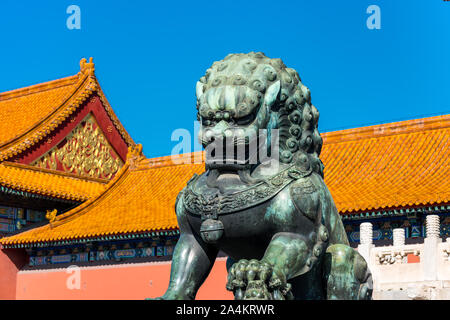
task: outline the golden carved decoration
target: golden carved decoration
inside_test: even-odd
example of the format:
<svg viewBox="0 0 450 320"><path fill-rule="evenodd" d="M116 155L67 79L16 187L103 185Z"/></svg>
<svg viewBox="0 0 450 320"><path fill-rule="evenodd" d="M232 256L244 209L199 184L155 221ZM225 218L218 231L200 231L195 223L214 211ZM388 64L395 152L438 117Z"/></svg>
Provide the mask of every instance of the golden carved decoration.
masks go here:
<svg viewBox="0 0 450 320"><path fill-rule="evenodd" d="M46 211L46 219L49 220L50 223L55 221L56 220L57 210L58 209L55 209L51 211L49 210Z"/></svg>
<svg viewBox="0 0 450 320"><path fill-rule="evenodd" d="M123 165L123 163L118 155L114 151L96 123L93 116L89 114L66 138L64 145L59 148L56 147L32 164L45 168L56 170L59 162L64 171L74 173L83 176L110 179Z"/></svg>
<svg viewBox="0 0 450 320"><path fill-rule="evenodd" d="M90 57L89 62L89 64L85 58L84 58L80 60L80 72L86 74L93 75L95 71L95 64L93 63L93 59L94 58Z"/></svg>
<svg viewBox="0 0 450 320"><path fill-rule="evenodd" d="M135 169L138 167L138 163L143 159L145 159L145 157L143 154L143 148L142 144L136 144L138 145L128 147L127 160L128 164L129 162L130 169Z"/></svg>
<svg viewBox="0 0 450 320"><path fill-rule="evenodd" d="M54 148L46 155L33 163L31 164L42 168L46 168L54 170L57 170L57 165L56 148Z"/></svg>

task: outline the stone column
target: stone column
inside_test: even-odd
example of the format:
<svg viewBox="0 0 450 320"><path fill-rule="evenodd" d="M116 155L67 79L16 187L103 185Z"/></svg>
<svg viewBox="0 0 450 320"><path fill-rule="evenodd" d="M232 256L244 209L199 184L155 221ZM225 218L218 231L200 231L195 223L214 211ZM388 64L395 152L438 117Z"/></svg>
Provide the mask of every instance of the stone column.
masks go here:
<svg viewBox="0 0 450 320"><path fill-rule="evenodd" d="M372 266L373 262L371 258L371 249L374 247L373 242L373 228L372 224L368 222L360 223L360 243L357 249L358 253L364 258L367 263L370 270L375 270ZM374 287L374 292L377 288L377 274L372 272L373 283Z"/></svg>
<svg viewBox="0 0 450 320"><path fill-rule="evenodd" d="M360 224L360 241L361 245L366 245L373 244L373 227L371 223L367 222Z"/></svg>
<svg viewBox="0 0 450 320"><path fill-rule="evenodd" d="M404 228L397 228L393 230L393 246L401 246L405 245L405 232Z"/></svg>
<svg viewBox="0 0 450 320"><path fill-rule="evenodd" d="M423 252L421 254L421 261L423 268L423 272L424 280L437 280L438 245L442 240L440 237L440 224L438 215L428 215L426 218L426 237L424 240Z"/></svg>
<svg viewBox="0 0 450 320"><path fill-rule="evenodd" d="M360 228L360 245L358 245L358 251L364 258L369 265L370 263L370 250L374 247L373 242L373 227L371 223L367 222L363 223L361 223Z"/></svg>
<svg viewBox="0 0 450 320"><path fill-rule="evenodd" d="M439 216L437 215L428 215L426 218L426 234L427 232L426 238L439 238L440 236L440 223Z"/></svg>

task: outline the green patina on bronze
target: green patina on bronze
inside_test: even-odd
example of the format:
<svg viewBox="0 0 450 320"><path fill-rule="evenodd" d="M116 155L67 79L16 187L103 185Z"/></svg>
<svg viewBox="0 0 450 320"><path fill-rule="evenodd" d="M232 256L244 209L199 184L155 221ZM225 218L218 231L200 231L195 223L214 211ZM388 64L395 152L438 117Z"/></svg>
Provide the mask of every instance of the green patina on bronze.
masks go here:
<svg viewBox="0 0 450 320"><path fill-rule="evenodd" d="M371 274L363 257L350 247L340 218L330 193L323 180L323 165L319 158L323 141L317 129L319 112L311 103L310 91L301 81L296 71L286 67L280 59L269 59L263 53L246 54L230 54L223 61L215 62L196 86L198 118L201 123L199 139L206 150L206 172L192 178L178 196L175 207L181 234L174 251L169 287L161 299L194 299L199 288L208 275L220 249L230 257L227 262L228 274L227 289L232 291L237 299L370 299L372 290ZM248 147L260 129L267 129L267 135L258 138L269 151L269 157L263 157L260 148L255 154ZM244 161L231 151L241 148L246 151ZM219 154L218 140L232 147ZM278 133L278 144L272 139Z"/></svg>

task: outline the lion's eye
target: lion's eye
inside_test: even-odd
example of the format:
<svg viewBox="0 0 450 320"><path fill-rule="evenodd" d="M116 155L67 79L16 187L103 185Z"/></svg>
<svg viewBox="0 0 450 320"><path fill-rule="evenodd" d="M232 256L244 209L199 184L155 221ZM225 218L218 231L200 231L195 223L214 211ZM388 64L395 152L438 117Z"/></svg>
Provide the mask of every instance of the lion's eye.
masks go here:
<svg viewBox="0 0 450 320"><path fill-rule="evenodd" d="M208 119L204 118L202 118L202 125L206 126L210 126L212 123L212 121Z"/></svg>

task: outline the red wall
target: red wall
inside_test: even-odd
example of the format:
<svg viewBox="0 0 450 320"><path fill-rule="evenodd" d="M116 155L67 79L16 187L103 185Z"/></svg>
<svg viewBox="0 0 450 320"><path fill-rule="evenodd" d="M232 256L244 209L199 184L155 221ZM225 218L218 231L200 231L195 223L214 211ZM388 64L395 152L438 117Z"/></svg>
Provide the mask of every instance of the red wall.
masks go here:
<svg viewBox="0 0 450 320"><path fill-rule="evenodd" d="M20 271L17 276L17 282L16 299L48 299L52 300L67 299L135 299L139 300L156 297L162 295L168 287L170 271L170 262L128 264L108 266L88 267L80 267L80 289L69 289L66 284L68 279L74 275L66 272L67 269L62 269L31 271ZM233 295L225 289L227 275L224 258L219 258L216 262L210 275L198 292L196 299L202 300L225 299L233 299Z"/></svg>
<svg viewBox="0 0 450 320"><path fill-rule="evenodd" d="M27 257L26 253L22 250L14 249L0 249L0 299L5 300L11 300L16 298L16 286L18 271L24 266L27 261Z"/></svg>

